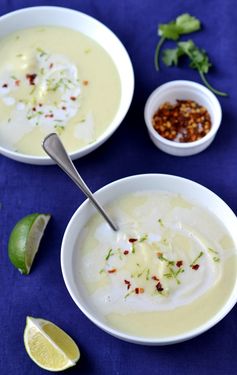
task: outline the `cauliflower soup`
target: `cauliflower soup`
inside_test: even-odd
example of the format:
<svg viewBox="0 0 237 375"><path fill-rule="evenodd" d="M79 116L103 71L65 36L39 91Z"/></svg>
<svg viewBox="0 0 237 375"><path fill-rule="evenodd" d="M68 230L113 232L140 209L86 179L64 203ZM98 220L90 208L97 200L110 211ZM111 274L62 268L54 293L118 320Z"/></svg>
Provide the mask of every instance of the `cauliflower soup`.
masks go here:
<svg viewBox="0 0 237 375"><path fill-rule="evenodd" d="M8 149L30 155L45 155L41 147L42 141L48 133L57 132L66 146L67 151L72 152L84 147L96 141L110 124L118 109L121 95L120 78L114 63L106 51L92 39L77 31L61 27L36 27L15 32L0 40L0 145Z"/></svg>
<svg viewBox="0 0 237 375"><path fill-rule="evenodd" d="M126 194L106 207L121 229L117 232L112 231L98 213L92 216L78 238L74 254L75 282L84 286L87 299L103 320L112 327L125 333L143 337L167 337L184 333L200 326L213 317L227 301L236 283L236 249L233 240L228 231L218 218L206 209L186 200L182 196L166 192L149 191Z"/></svg>

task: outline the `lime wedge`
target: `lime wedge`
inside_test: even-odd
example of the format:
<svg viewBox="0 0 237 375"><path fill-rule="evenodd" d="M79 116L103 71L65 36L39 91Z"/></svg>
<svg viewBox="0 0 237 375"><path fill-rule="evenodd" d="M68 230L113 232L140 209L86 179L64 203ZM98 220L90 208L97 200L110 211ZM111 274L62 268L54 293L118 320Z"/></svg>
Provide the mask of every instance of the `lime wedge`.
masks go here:
<svg viewBox="0 0 237 375"><path fill-rule="evenodd" d="M50 371L61 371L73 366L74 366L80 357L80 352L76 344L69 335L60 328L51 322L43 319L38 319L30 317L27 317L26 321L26 325L24 333L24 342L26 350L31 359L40 367Z"/></svg>
<svg viewBox="0 0 237 375"><path fill-rule="evenodd" d="M26 216L17 222L10 235L8 245L8 251L9 257L13 265L23 274L29 274L34 258L38 250L41 239L48 222L51 216L47 214L34 213L30 215Z"/></svg>

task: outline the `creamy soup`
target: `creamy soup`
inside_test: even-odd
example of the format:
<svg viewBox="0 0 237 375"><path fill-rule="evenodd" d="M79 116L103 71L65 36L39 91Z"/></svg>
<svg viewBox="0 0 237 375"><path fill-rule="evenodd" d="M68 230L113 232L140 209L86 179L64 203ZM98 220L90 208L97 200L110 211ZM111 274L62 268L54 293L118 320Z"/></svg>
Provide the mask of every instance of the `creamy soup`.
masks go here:
<svg viewBox="0 0 237 375"><path fill-rule="evenodd" d="M145 337L165 337L180 334L195 328L206 322L225 304L236 282L236 251L233 240L225 227L212 213L187 201L183 198L169 193L151 191L131 194L123 197L106 208L118 223L120 228L119 232L113 232L98 214L92 217L78 239L75 252L76 282L84 286L91 305L109 325L124 332Z"/></svg>
<svg viewBox="0 0 237 375"><path fill-rule="evenodd" d="M64 28L56 27L43 27L21 30L0 40L0 146L26 154L39 155L44 155L41 145L44 136L51 132L58 132L68 151L75 151L97 140L110 124L118 109L121 95L120 78L112 59L102 47L90 38L79 32Z"/></svg>

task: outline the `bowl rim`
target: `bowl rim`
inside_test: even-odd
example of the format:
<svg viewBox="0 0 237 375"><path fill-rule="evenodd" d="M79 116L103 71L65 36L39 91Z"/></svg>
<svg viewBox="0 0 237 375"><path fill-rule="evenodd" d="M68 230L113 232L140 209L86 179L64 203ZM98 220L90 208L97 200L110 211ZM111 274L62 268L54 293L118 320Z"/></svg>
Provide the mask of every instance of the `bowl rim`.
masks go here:
<svg viewBox="0 0 237 375"><path fill-rule="evenodd" d="M222 119L222 111L220 103L216 96L209 89L203 85L194 81L188 80L174 80L163 84L159 86L151 93L146 102L144 109L144 114L145 122L149 132L160 142L167 146L178 149L188 149L202 145L210 140L216 133L220 126ZM164 90L170 89L170 91L174 88L178 88L182 86L193 89L197 91L201 91L205 96L207 98L211 101L212 105L215 105L215 113L217 120L213 122L210 130L205 136L198 140L191 142L184 142L180 143L169 140L161 136L154 128L152 124L150 110L150 105L158 96Z"/></svg>
<svg viewBox="0 0 237 375"><path fill-rule="evenodd" d="M66 269L64 260L67 255L67 244L71 229L74 222L80 214L90 203L87 198L76 210L68 223L62 239L60 259L62 273L64 282L71 297L75 303L87 318L104 331L119 339L137 344L155 346L175 344L181 342L191 339L207 331L221 321L231 310L237 302L237 276L232 290L228 298L225 303L210 319L199 326L184 333L164 338L150 338L128 334L111 327L104 323L94 314L89 312L78 299L73 290L73 288L68 280L67 275L69 271ZM167 174L149 173L129 176L114 181L106 185L99 189L94 193L96 196L105 194L107 190L111 189L118 184L125 183L130 180L150 178L154 178L168 179L171 184L178 180L190 186L190 187L194 186L198 189L218 200L220 204L228 210L233 219L237 221L237 217L233 211L224 200L211 190L195 181L182 177Z"/></svg>
<svg viewBox="0 0 237 375"><path fill-rule="evenodd" d="M74 9L61 6L48 6L34 6L21 8L0 16L0 24L4 21L12 17L18 17L18 15L26 14L34 12L36 13L40 11L49 12L47 11L61 12L62 16L66 13L73 14L90 22L106 31L114 40L121 50L126 59L126 64L128 68L131 82L131 86L129 92L129 99L116 123L114 123L114 118L102 134L95 141L76 151L69 152L70 157L74 160L84 156L93 151L107 141L122 123L130 107L133 98L135 85L135 77L132 62L127 50L124 45L114 32L102 22L91 16L83 12ZM0 145L0 154L12 159L25 163L32 164L37 164L44 165L55 164L48 155L43 156L26 154L8 149ZM120 109L121 103L121 98L119 105L114 117L116 117ZM57 26L60 27L68 27L70 30L70 25L66 26ZM102 46L108 54L110 53ZM10 33L5 34L9 35Z"/></svg>

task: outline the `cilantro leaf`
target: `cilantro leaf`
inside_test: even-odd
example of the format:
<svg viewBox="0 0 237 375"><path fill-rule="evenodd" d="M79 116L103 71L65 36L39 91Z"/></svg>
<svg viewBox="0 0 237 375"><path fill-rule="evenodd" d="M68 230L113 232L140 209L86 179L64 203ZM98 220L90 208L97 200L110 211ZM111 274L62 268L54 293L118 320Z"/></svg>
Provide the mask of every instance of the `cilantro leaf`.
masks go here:
<svg viewBox="0 0 237 375"><path fill-rule="evenodd" d="M185 13L175 18L177 19L173 20L166 24L159 24L158 29L158 35L161 37L157 45L155 53L155 60L154 58L156 70L159 70L159 55L160 49L166 38L167 39L173 40L175 41L179 39L182 34L186 34L199 30L201 26L200 21L195 17L187 13Z"/></svg>
<svg viewBox="0 0 237 375"><path fill-rule="evenodd" d="M167 24L160 24L158 30L158 35L159 35L167 39L176 40L178 40L180 36L179 30L175 22L171 22Z"/></svg>
<svg viewBox="0 0 237 375"><path fill-rule="evenodd" d="M192 53L196 48L196 47L193 41L191 40L190 40L183 42L179 42L178 45L178 47L182 49L184 53L188 55L190 58L192 54Z"/></svg>
<svg viewBox="0 0 237 375"><path fill-rule="evenodd" d="M168 66L177 65L180 57L185 54L190 60L190 67L197 70L204 84L213 92L218 95L223 96L227 96L227 94L219 91L213 88L208 82L205 76L208 73L209 69L212 65L207 54L205 50L198 48L196 44L191 40L183 42L178 42L176 48L172 49L168 49L164 50L162 58L164 63Z"/></svg>
<svg viewBox="0 0 237 375"><path fill-rule="evenodd" d="M177 40L178 40L181 35L191 33L200 29L200 21L196 18L186 13L183 14L177 17L175 21L172 21L166 24L160 24L158 27L158 35L165 37L166 39Z"/></svg>
<svg viewBox="0 0 237 375"><path fill-rule="evenodd" d="M179 28L180 35L182 34L186 34L194 32L199 30L201 27L200 21L195 17L192 16L187 13L181 15L176 18L176 23L178 30Z"/></svg>
<svg viewBox="0 0 237 375"><path fill-rule="evenodd" d="M162 60L166 66L170 66L174 65L177 66L179 57L183 54L182 50L179 48L175 48L173 49L165 49L163 52L162 56Z"/></svg>
<svg viewBox="0 0 237 375"><path fill-rule="evenodd" d="M199 71L206 74L209 70L212 64L210 63L209 58L204 49L200 49L196 46L192 40L189 40L185 42L180 42L179 41L178 46L183 52L183 54L186 54L190 59L190 67Z"/></svg>

